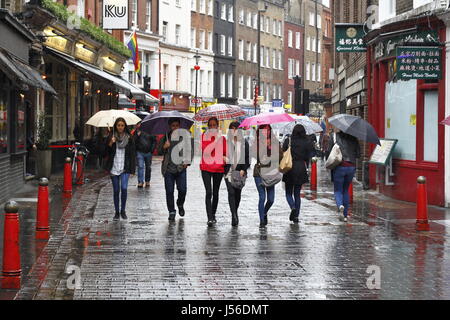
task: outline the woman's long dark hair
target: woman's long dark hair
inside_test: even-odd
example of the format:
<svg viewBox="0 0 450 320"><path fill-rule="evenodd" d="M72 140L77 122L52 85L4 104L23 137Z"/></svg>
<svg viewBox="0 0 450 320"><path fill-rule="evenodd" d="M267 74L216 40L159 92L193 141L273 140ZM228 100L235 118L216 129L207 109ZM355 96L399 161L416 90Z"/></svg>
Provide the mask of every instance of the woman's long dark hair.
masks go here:
<svg viewBox="0 0 450 320"><path fill-rule="evenodd" d="M217 117L212 117L210 118L209 118L207 123L208 129L211 121L216 121L217 125L219 125L219 121Z"/></svg>
<svg viewBox="0 0 450 320"><path fill-rule="evenodd" d="M124 131L126 134L131 135L130 131L126 122L124 118L120 117L116 119L113 127L113 133L114 133L118 132L117 128L117 124L120 122L123 122L125 124L125 128Z"/></svg>
<svg viewBox="0 0 450 320"><path fill-rule="evenodd" d="M306 131L303 125L299 124L296 124L293 130L292 134L292 138L306 138Z"/></svg>
<svg viewBox="0 0 450 320"><path fill-rule="evenodd" d="M257 146L258 158L259 160L259 148L260 134L261 130L268 130L268 134L266 140L269 139L269 143L267 143L267 155L270 156L271 156L271 137L273 134L273 132L271 126L267 124L263 125L262 125L257 128L256 135L257 139L256 140Z"/></svg>

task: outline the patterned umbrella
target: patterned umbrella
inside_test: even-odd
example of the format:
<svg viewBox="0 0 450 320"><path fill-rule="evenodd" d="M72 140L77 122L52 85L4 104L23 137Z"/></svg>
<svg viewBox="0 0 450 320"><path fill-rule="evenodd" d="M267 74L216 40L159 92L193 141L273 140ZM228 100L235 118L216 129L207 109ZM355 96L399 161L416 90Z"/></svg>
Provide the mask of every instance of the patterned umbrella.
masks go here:
<svg viewBox="0 0 450 320"><path fill-rule="evenodd" d="M193 120L201 122L207 122L211 117L215 117L219 120L226 120L238 118L246 115L245 111L240 108L241 107L225 104L215 104L201 110L194 116Z"/></svg>

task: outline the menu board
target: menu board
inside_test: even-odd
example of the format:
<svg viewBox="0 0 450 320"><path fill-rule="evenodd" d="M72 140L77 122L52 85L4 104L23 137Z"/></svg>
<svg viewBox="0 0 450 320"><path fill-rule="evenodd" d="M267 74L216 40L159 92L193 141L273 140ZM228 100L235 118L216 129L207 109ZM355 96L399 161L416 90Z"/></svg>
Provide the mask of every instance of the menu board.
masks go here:
<svg viewBox="0 0 450 320"><path fill-rule="evenodd" d="M396 62L397 74L398 79L402 80L417 79L442 79L441 51L443 50L439 47L411 47L399 46L397 49L397 58Z"/></svg>
<svg viewBox="0 0 450 320"><path fill-rule="evenodd" d="M381 147L380 145L376 145L376 147L373 152L370 158L369 163L385 166L388 161L392 155L392 153L396 145L398 140L396 139L380 139Z"/></svg>

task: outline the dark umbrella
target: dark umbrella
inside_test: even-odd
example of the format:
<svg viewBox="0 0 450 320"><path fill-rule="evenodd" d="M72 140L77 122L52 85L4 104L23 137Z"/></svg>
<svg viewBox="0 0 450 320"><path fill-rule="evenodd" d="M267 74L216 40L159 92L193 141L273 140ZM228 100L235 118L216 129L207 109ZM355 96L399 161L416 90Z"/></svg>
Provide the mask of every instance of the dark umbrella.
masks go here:
<svg viewBox="0 0 450 320"><path fill-rule="evenodd" d="M376 144L381 145L377 134L372 126L366 121L360 117L346 114L341 114L330 117L328 122L345 133L353 136L361 140L372 143Z"/></svg>
<svg viewBox="0 0 450 320"><path fill-rule="evenodd" d="M185 128L183 129L189 130L194 122L192 119L184 115L177 111L160 111L147 116L142 122L141 129L146 132L153 135L164 134L170 131L170 128L168 122L169 118L178 118L180 121L180 128Z"/></svg>
<svg viewBox="0 0 450 320"><path fill-rule="evenodd" d="M140 118L141 118L141 120L145 119L146 117L150 115L150 113L149 112L141 111L137 111L135 112L131 112L133 113Z"/></svg>

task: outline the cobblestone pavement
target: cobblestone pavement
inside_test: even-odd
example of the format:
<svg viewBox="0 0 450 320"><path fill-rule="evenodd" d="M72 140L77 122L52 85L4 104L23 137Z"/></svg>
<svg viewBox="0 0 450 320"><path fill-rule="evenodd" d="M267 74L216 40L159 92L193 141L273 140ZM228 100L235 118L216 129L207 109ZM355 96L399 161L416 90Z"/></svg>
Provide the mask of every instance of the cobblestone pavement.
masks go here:
<svg viewBox="0 0 450 320"><path fill-rule="evenodd" d="M188 169L188 189L185 218L177 216L175 222L168 222L163 182L160 172L160 160L153 161L152 185L150 189L136 189L136 177L131 178L127 208L128 221L113 222L112 185L107 177L83 186L70 202L52 236L24 281L15 299L278 299L450 299L450 274L449 215L447 210L430 208L431 232L419 233L414 231L414 204L388 201L375 192L364 192L355 185L355 201L349 223L340 222L333 203L331 190L324 170L320 171L320 187L318 192L309 192L309 185L303 186L300 222L297 226L288 221L289 208L286 202L282 184L277 185L275 203L269 213L269 223L266 229L260 229L257 208L258 194L252 177L247 180L240 210L240 225L236 228L232 228L225 183L221 187L216 226L208 229L204 201L205 192L197 165ZM80 267L81 286L73 290L67 288L69 275L64 271L71 265ZM367 284L370 274L365 271L372 265L380 267L381 289L368 289Z"/></svg>

